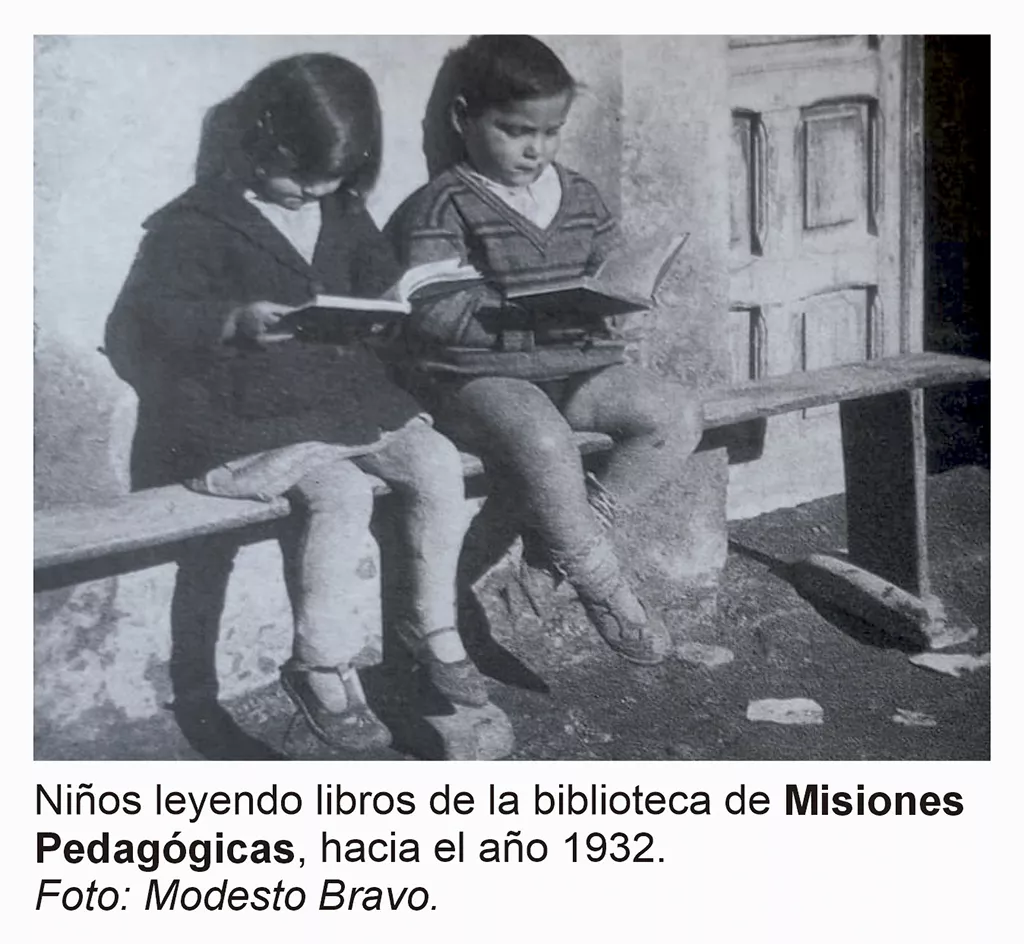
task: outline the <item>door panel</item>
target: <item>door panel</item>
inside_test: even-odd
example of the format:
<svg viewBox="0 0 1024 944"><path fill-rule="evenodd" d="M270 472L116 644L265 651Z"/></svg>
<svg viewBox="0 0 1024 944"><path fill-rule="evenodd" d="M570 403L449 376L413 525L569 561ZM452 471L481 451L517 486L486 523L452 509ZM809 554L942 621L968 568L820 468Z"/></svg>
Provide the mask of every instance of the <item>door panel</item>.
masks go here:
<svg viewBox="0 0 1024 944"><path fill-rule="evenodd" d="M871 232L874 228L869 209L871 198L869 143L869 111L875 111L870 102L860 103L847 101L813 106L803 111L799 133L802 141L801 179L803 200L803 234L804 240L822 230L835 230L838 226L859 232Z"/></svg>
<svg viewBox="0 0 1024 944"><path fill-rule="evenodd" d="M840 36L816 37L733 37L729 43L732 128L730 179L731 213L729 346L735 379L813 369L896 353L906 332L906 291L900 292L904 233L901 229L901 122L903 118L903 41L898 37ZM825 408L767 422L760 459L731 466L730 514L747 515L841 491L843 480L837 409Z"/></svg>
<svg viewBox="0 0 1024 944"><path fill-rule="evenodd" d="M802 306L799 323L800 331L801 361L799 369L805 371L861 361L869 358L869 314L871 306L869 296L874 295L874 287L868 286L860 289L848 289L824 293L806 300ZM804 419L838 415L838 405L829 405L801 411Z"/></svg>
<svg viewBox="0 0 1024 944"><path fill-rule="evenodd" d="M753 151L753 132L752 121L757 117L741 113L733 113L729 167L730 173L730 250L748 253L753 252L751 240L752 236L753 214L752 200L756 191L750 179L755 166Z"/></svg>
<svg viewBox="0 0 1024 944"><path fill-rule="evenodd" d="M869 296L873 291L871 287L859 289L849 289L826 293L806 300L801 313L801 369L806 371L856 362L868 359L868 314L870 309Z"/></svg>

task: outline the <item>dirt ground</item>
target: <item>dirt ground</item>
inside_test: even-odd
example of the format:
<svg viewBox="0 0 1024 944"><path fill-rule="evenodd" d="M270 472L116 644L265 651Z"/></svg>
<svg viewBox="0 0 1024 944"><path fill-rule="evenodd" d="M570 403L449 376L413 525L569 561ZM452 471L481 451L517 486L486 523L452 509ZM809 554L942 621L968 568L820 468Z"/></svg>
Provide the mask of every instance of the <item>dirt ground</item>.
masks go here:
<svg viewBox="0 0 1024 944"><path fill-rule="evenodd" d="M814 551L842 548L845 538L841 495L735 524L731 531L730 553L717 595L692 638L700 646L681 647L676 657L653 669L628 665L606 649L596 635L579 625L557 624L533 651L528 637L518 641L516 659L493 671L492 701L508 714L516 737L512 759L704 760L721 759L988 759L990 719L989 670L985 668L954 677L918 667L890 640L866 638L863 628L821 612L796 592L776 563ZM60 750L57 756L105 759L250 759L294 756L330 759L293 720L290 703L276 685L223 706L180 706L155 719L110 731L110 738ZM978 638L952 651L986 654L990 647L989 472L969 465L929 478L929 525L934 589L950 610L974 622ZM404 702L392 701L394 668L369 672L367 687L387 720L448 710L422 688ZM749 703L766 698L810 698L821 707L821 724L790 725L746 719ZM397 736L402 749L383 752L377 759L437 755L428 730L414 725ZM688 620L692 614L679 610L665 612L666 620ZM53 745L37 745L38 755L54 757Z"/></svg>

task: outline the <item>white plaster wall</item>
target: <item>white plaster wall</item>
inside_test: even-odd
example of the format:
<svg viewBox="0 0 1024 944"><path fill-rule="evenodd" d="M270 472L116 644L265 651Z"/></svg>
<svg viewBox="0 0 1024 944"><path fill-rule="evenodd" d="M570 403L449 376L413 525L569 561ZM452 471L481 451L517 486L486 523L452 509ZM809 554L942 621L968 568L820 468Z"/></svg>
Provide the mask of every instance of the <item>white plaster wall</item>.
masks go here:
<svg viewBox="0 0 1024 944"><path fill-rule="evenodd" d="M728 192L727 181L728 109L724 107L727 83L725 44L723 37L669 37L627 37L622 40L623 73L622 137L622 227L628 239L662 233L690 233L689 240L660 293L662 304L648 319L643 359L659 373L682 382L697 391L722 380L725 357L721 316L727 309ZM727 556L724 503L727 468L723 449L691 456L680 476L668 484L638 512L644 521L643 540L632 555L643 571L658 574L676 586L718 570Z"/></svg>

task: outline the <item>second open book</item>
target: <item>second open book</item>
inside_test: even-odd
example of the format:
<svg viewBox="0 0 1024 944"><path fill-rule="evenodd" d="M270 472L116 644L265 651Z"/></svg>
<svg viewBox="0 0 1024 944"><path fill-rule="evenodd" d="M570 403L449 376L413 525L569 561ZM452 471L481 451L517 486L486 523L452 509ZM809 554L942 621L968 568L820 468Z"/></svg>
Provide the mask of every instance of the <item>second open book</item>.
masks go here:
<svg viewBox="0 0 1024 944"><path fill-rule="evenodd" d="M686 234L663 235L632 241L609 256L594 275L546 284L542 287L521 288L507 292L508 300L529 311L544 315L557 316L561 314L599 318L617 316L650 309L656 304L656 295L690 236Z"/></svg>

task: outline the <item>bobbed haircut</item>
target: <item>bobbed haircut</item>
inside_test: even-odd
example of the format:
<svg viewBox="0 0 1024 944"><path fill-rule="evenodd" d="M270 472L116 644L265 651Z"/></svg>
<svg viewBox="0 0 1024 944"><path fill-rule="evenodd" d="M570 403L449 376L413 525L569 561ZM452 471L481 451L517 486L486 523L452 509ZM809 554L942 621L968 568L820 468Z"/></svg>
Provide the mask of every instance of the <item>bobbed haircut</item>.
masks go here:
<svg viewBox="0 0 1024 944"><path fill-rule="evenodd" d="M366 72L348 60L328 54L303 54L274 62L255 76L242 91L243 129L240 145L251 169L308 179L342 179L346 187L360 193L370 188L379 169L381 149L381 114L375 87Z"/></svg>
<svg viewBox="0 0 1024 944"><path fill-rule="evenodd" d="M504 35L485 35L473 37L455 53L455 72L454 95L463 99L470 114L478 114L489 107L501 107L519 101L548 97L566 92L575 93L579 86L558 56L544 43L532 36Z"/></svg>

